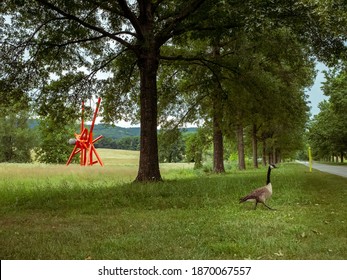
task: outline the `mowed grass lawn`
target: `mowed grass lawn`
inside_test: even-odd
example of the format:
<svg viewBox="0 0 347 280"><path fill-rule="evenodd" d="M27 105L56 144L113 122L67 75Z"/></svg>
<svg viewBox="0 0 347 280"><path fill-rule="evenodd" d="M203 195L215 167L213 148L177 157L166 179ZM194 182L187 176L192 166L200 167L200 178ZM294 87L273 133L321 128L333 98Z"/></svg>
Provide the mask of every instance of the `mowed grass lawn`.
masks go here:
<svg viewBox="0 0 347 280"><path fill-rule="evenodd" d="M292 163L282 164L272 172L273 196L268 204L278 210L271 211L260 205L254 212L252 203L239 204L238 199L252 189L263 185L266 179L266 169L239 171L231 171L224 175L213 175L193 170L193 164L162 164L161 169L164 182L150 184L132 183L137 173L138 152L99 150L105 164L104 168L97 166L90 167L29 164L0 164L0 259L347 259L347 213L346 209L347 179L315 171L310 174L305 166Z"/></svg>

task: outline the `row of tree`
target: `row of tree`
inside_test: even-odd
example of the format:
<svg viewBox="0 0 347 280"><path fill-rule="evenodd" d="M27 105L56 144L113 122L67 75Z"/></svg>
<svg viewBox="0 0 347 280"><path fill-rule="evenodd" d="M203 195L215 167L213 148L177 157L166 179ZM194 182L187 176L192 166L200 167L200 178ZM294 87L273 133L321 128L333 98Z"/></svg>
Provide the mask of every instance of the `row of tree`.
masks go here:
<svg viewBox="0 0 347 280"><path fill-rule="evenodd" d="M3 81L0 81L0 162L27 162L31 160L31 150L34 146L35 142L31 136L27 121L29 116L29 101L27 95L20 91L11 90L8 84ZM8 94L9 91L13 94Z"/></svg>
<svg viewBox="0 0 347 280"><path fill-rule="evenodd" d="M97 143L95 145L96 148L107 148L112 149L131 150L140 150L140 137L136 136L127 136L129 137L118 138L120 139L107 138L103 138Z"/></svg>
<svg viewBox="0 0 347 280"><path fill-rule="evenodd" d="M347 154L347 73L346 66L341 66L326 73L326 81L322 87L324 94L330 99L319 104L320 109L320 113L314 117L309 126L308 135L308 139L314 153L315 158L330 161L336 161L339 159L342 163Z"/></svg>
<svg viewBox="0 0 347 280"><path fill-rule="evenodd" d="M343 1L271 0L262 1L252 0L161 0L155 1L145 0L129 1L33 0L27 1L7 0L0 4L2 38L0 56L2 63L0 67L0 79L10 84L12 90L25 92L36 109L36 113L46 124L46 131L63 130L77 119L77 109L82 100L98 95L103 97L103 114L105 122L112 122L120 119L139 120L141 125L139 170L136 180L141 181L160 180L157 128L159 124L168 130L174 131L183 121L191 122L202 121L211 132L214 150L214 172L224 172L224 140L236 137L239 157L239 168L244 169L244 136L249 132L252 136L254 165L256 165L258 140L262 143L263 154L271 154L272 162L289 154L300 145L300 137L307 118L307 108L304 88L311 84L314 74L314 57L331 64L343 58L347 33L345 29L347 4ZM98 76L101 71L107 75Z"/></svg>

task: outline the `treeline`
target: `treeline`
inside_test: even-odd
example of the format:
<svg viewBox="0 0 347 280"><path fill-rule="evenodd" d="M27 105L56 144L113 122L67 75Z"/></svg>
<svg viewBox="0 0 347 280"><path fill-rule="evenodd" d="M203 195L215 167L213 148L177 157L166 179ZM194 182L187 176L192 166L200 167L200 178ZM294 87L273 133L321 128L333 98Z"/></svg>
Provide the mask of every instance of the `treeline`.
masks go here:
<svg viewBox="0 0 347 280"><path fill-rule="evenodd" d="M96 143L95 142L95 147L98 148L118 149L125 150L140 150L140 137L138 136L128 136L130 137L126 137L118 139L114 139L109 137L105 137Z"/></svg>
<svg viewBox="0 0 347 280"><path fill-rule="evenodd" d="M123 149L121 150L140 150L140 128L138 127L127 128L107 126L108 125L99 124L94 127L94 135L103 135L103 138L95 144L96 148ZM185 143L184 139L189 135L197 132L198 128L192 127L188 128L183 128L174 130L170 132L170 136L171 137L163 136L168 134L168 130L163 133L163 131L159 130L159 135L158 139L161 152L163 155L163 150L167 149L172 150L179 146L178 150L185 151ZM183 159L183 157L178 161L176 156L171 157L174 160L167 160L170 162L177 162ZM123 136L125 135L132 135L130 136ZM176 152L171 151L172 154ZM175 135L173 138L171 136ZM166 159L161 161L166 161Z"/></svg>
<svg viewBox="0 0 347 280"><path fill-rule="evenodd" d="M16 91L11 95L7 94L10 89L8 83L0 80L0 162L30 162L32 158L31 149L37 144L35 134L30 128L28 123L30 106L29 105L29 99L25 93L21 91Z"/></svg>
<svg viewBox="0 0 347 280"><path fill-rule="evenodd" d="M325 73L326 81L322 88L324 93L330 100L319 103L320 113L316 115L309 125L308 136L308 140L313 152L315 160L334 161L343 163L347 155L347 72L346 65L340 65L340 67L332 69L331 71Z"/></svg>

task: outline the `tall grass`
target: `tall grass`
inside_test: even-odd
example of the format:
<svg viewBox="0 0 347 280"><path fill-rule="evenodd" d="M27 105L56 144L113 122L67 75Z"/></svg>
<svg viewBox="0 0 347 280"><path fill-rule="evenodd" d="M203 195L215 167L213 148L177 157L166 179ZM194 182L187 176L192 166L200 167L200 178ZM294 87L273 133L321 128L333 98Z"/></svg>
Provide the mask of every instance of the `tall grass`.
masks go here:
<svg viewBox="0 0 347 280"><path fill-rule="evenodd" d="M239 204L237 199L252 189L264 184L266 177L266 169L229 172L225 175L212 175L193 170L191 165L163 165L161 169L164 181L153 184L132 183L138 169L129 163L120 163L104 168L95 166L90 168L38 165L0 165L0 259L193 259L347 259L347 247L345 199L347 192L347 179L318 172L308 173L304 166L293 164L285 164L272 172L274 195L268 203L278 211L270 211L260 205L255 212L252 204Z"/></svg>

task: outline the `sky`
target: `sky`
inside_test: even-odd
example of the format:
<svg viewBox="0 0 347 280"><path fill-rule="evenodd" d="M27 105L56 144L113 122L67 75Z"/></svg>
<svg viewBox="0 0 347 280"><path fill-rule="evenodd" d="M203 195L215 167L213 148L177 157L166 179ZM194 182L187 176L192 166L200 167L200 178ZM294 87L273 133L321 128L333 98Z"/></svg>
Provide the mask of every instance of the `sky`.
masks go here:
<svg viewBox="0 0 347 280"><path fill-rule="evenodd" d="M318 63L316 67L317 73L317 75L313 86L306 92L309 96L308 100L310 101L311 113L312 117L318 114L320 110L319 111L318 105L321 101L329 99L323 94L323 92L321 89L322 84L325 80L324 76L323 71L328 69L324 64L320 63Z"/></svg>

